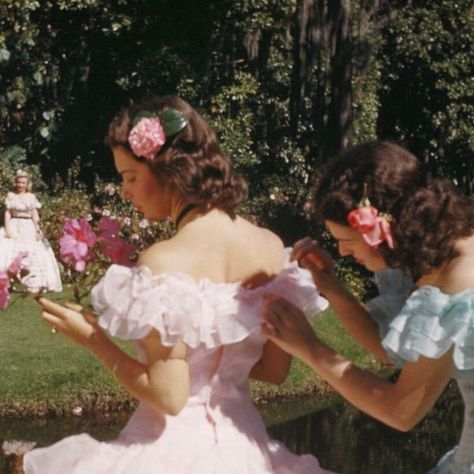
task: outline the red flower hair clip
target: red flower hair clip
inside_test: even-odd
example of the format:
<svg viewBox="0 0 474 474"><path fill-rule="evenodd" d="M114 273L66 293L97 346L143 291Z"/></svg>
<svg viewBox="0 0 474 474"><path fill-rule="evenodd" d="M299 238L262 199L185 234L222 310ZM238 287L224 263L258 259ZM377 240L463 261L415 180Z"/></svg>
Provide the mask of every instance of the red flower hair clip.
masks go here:
<svg viewBox="0 0 474 474"><path fill-rule="evenodd" d="M394 244L390 224L393 219L391 215L387 213L380 213L376 208L372 206L367 195L367 185L365 182L364 187L364 195L357 208L348 213L347 218L350 226L362 234L364 240L369 246L377 248L382 242L386 241L389 248L393 250Z"/></svg>

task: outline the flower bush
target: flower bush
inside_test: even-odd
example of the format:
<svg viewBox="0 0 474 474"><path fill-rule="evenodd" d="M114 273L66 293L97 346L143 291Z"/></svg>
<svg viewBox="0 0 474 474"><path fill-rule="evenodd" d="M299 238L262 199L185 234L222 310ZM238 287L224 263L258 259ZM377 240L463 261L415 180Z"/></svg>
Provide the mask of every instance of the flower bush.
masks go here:
<svg viewBox="0 0 474 474"><path fill-rule="evenodd" d="M169 222L156 222L152 223L145 219L141 213L137 212L129 202L124 200L120 196L121 190L120 186L110 182L106 183L98 181L95 187L95 191L92 201L92 218L100 218L103 216L115 219L121 224L121 234L125 240L134 245L137 249L140 252L158 240L168 239L173 235L174 231L173 225Z"/></svg>
<svg viewBox="0 0 474 474"><path fill-rule="evenodd" d="M116 223L98 233L103 240L108 235L115 233L129 244L134 246L137 251L132 258L132 263L139 253L158 240L166 239L173 235L174 230L171 222L152 223L148 221L126 201L120 197L120 186L114 183L97 180L93 194L88 191L76 175L71 177L70 181L57 183L50 194L42 193L37 193L38 197L42 204L40 211L40 224L44 234L49 241L56 256L60 256L60 241L63 235L65 222L72 217L80 221L85 220L93 228L97 227L104 217ZM59 260L59 265L63 284L80 284L84 278L71 266ZM104 255L107 260L120 260L120 254L123 254L124 247L117 244L117 240L109 239Z"/></svg>

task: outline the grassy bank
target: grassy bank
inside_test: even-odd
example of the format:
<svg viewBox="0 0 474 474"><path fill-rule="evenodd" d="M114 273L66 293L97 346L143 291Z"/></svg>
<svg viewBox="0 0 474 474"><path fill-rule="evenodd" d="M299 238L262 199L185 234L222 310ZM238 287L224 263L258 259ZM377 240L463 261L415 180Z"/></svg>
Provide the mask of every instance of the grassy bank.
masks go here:
<svg viewBox="0 0 474 474"><path fill-rule="evenodd" d="M72 413L75 408L80 407L85 411L104 411L128 408L135 403L106 371L88 352L77 346L73 345L60 335L51 333L50 328L41 321L39 306L30 298L18 300L6 310L0 313L0 416L27 416L52 414L59 415ZM278 387L262 383L252 383L252 389L255 401L261 402L278 397L287 397L327 391L328 387L302 363L294 361L289 378L284 384ZM316 319L315 328L324 340L357 362L361 366L376 370L381 368L374 359L359 348L344 333L331 311L327 311ZM134 353L132 344L119 342L128 352ZM55 294L54 299L65 299L70 295L67 291L61 294Z"/></svg>

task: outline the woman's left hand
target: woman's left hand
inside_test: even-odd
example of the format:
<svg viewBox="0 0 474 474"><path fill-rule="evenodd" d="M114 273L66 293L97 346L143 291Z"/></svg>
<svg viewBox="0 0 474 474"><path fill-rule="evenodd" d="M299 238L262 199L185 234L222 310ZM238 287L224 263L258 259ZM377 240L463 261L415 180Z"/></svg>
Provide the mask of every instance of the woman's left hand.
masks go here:
<svg viewBox="0 0 474 474"><path fill-rule="evenodd" d="M317 344L319 340L314 332L305 315L302 311L287 300L276 295L266 294L264 297L262 312L263 325L262 323L262 332L284 350L289 353L301 358Z"/></svg>
<svg viewBox="0 0 474 474"><path fill-rule="evenodd" d="M42 297L37 300L43 307L42 317L47 324L52 328L53 332L59 332L75 343L91 349L96 341L96 336L102 334L102 330L98 325L94 316L79 305L72 303L66 303L66 307Z"/></svg>

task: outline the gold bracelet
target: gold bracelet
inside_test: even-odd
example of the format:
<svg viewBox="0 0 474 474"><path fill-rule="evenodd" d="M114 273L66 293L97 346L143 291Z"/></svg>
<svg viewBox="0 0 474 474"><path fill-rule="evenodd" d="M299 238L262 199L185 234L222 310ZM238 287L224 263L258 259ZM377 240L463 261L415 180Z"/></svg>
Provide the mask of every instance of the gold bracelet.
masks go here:
<svg viewBox="0 0 474 474"><path fill-rule="evenodd" d="M112 375L115 376L116 376L116 373L121 363L123 358L123 354L119 356L115 362L111 370Z"/></svg>

